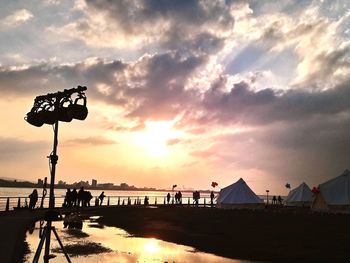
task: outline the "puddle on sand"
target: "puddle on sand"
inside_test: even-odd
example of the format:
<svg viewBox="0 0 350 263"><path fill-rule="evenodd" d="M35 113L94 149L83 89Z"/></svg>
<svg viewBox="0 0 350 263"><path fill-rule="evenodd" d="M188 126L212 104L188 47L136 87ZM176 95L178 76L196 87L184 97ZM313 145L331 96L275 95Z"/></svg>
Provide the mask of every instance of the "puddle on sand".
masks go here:
<svg viewBox="0 0 350 263"><path fill-rule="evenodd" d="M63 244L68 248L75 248L69 251L72 261L77 263L82 262L86 263L95 262L122 263L145 262L159 263L170 262L182 263L183 262L196 262L239 263L248 261L234 260L221 257L209 253L197 252L194 248L164 241L153 238L146 238L132 237L125 231L119 228L103 226L102 228L96 221L96 216L84 221L83 230L71 229L63 229L63 222L53 222L54 225ZM28 232L26 240L29 246L31 252L27 257L26 262L32 262L36 248L39 243L39 221L35 226L34 231ZM56 249L60 246L52 233L51 238L51 253L56 254L55 258L50 260L50 262L67 262L63 254ZM39 262L43 262L44 249L42 250Z"/></svg>

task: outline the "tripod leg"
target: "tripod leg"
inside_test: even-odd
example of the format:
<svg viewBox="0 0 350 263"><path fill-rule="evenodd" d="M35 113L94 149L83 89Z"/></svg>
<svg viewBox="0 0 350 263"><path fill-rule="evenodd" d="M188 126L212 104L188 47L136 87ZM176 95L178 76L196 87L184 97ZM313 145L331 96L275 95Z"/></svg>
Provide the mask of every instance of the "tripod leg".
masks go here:
<svg viewBox="0 0 350 263"><path fill-rule="evenodd" d="M71 261L60 239L55 228L53 227L52 226L52 230L62 250L68 262L71 263Z"/></svg>
<svg viewBox="0 0 350 263"><path fill-rule="evenodd" d="M43 246L46 236L46 234L47 228L45 227L41 236L41 238L38 246L34 257L32 262L35 263L37 263L39 259Z"/></svg>

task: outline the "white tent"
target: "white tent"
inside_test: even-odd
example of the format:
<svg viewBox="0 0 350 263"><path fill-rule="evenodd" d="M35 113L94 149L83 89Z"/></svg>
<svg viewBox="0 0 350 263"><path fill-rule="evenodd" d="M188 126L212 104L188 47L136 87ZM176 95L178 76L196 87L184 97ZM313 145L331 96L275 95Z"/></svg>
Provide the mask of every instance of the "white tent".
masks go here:
<svg viewBox="0 0 350 263"><path fill-rule="evenodd" d="M319 192L316 196L315 200L313 201L312 208L313 210L317 210L330 211L328 210L337 211L350 211L350 170L345 170L341 175L322 184L320 184L318 188Z"/></svg>
<svg viewBox="0 0 350 263"><path fill-rule="evenodd" d="M253 209L260 208L264 208L264 202L253 192L242 178L237 181L237 182L230 185L222 189L219 193L217 203L219 208L255 208Z"/></svg>
<svg viewBox="0 0 350 263"><path fill-rule="evenodd" d="M307 184L303 182L302 184L301 184L296 188L290 191L286 199L286 205L289 206L310 206L313 199L313 194L311 190Z"/></svg>

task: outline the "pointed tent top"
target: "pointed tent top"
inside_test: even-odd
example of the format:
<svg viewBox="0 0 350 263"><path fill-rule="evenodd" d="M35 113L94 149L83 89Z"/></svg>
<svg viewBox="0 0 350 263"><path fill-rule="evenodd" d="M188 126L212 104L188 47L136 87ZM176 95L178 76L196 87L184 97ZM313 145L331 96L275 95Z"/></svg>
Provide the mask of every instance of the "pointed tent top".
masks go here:
<svg viewBox="0 0 350 263"><path fill-rule="evenodd" d="M241 177L238 181L222 189L221 190L219 195L218 202L224 204L242 204L263 203L263 202L250 188L242 178Z"/></svg>
<svg viewBox="0 0 350 263"><path fill-rule="evenodd" d="M321 192L326 202L330 205L349 205L350 203L350 172L347 168L342 174L319 185L320 192Z"/></svg>
<svg viewBox="0 0 350 263"><path fill-rule="evenodd" d="M289 204L303 202L311 202L313 197L313 196L312 192L308 185L304 182L297 187L291 190L288 195L286 199L286 203Z"/></svg>

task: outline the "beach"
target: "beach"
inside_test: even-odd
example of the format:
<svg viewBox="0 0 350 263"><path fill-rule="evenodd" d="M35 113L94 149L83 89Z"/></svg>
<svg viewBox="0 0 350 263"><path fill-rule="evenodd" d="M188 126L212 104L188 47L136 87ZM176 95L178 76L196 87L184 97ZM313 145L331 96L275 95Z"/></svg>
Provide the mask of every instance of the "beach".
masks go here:
<svg viewBox="0 0 350 263"><path fill-rule="evenodd" d="M255 261L278 262L347 262L350 257L348 246L350 240L349 215L314 214L308 211L285 210L281 209L256 211L244 210L225 210L210 208L176 207L171 206L155 208L145 207L126 207L92 208L85 210L81 210L83 217L100 216L98 220L100 224L117 227L124 229L133 235L143 237L152 237L167 241L190 246L202 251L229 258ZM40 212L24 212L15 211L6 214L2 213L0 219L2 231L0 237L2 262L21 262L25 248L24 240L25 230L30 224L41 216ZM12 261L7 260L12 256Z"/></svg>

